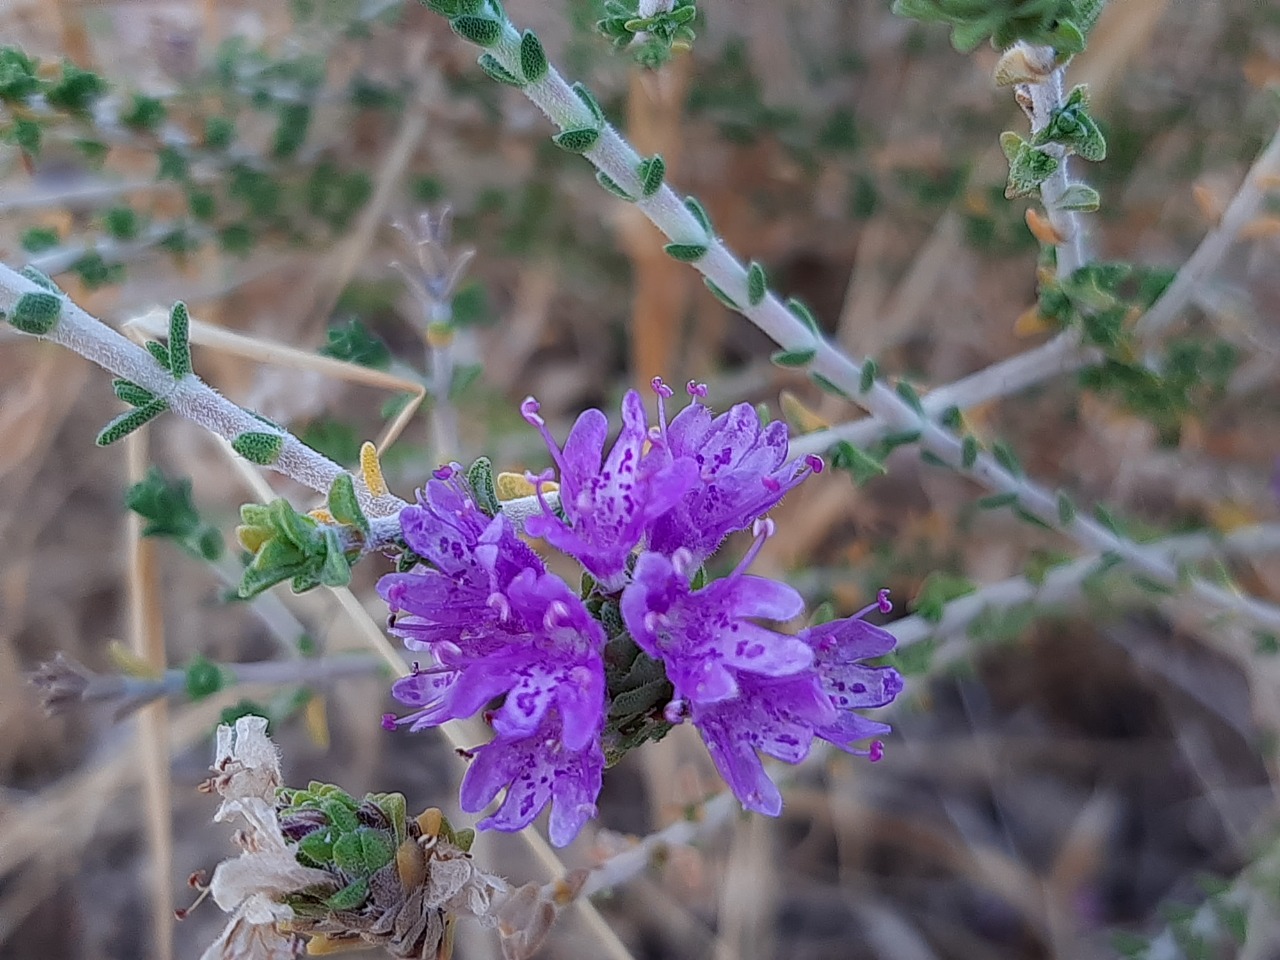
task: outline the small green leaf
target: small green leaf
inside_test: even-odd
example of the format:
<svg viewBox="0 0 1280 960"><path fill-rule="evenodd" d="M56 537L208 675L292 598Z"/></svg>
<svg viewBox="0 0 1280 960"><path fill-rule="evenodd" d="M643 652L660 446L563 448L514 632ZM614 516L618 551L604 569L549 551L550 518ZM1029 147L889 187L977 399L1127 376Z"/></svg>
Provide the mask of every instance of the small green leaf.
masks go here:
<svg viewBox="0 0 1280 960"><path fill-rule="evenodd" d="M952 430L960 430L963 426L963 415L958 406L953 404L945 409L938 418L940 423Z"/></svg>
<svg viewBox="0 0 1280 960"><path fill-rule="evenodd" d="M490 459L486 457L478 457L467 469L466 474L467 482L478 506L488 517L496 517L502 508L497 494L494 468Z"/></svg>
<svg viewBox="0 0 1280 960"><path fill-rule="evenodd" d="M23 232L20 242L23 250L29 253L39 253L57 247L60 241L57 231L47 227L32 227Z"/></svg>
<svg viewBox="0 0 1280 960"><path fill-rule="evenodd" d="M189 340L190 330L190 321L186 304L178 300L172 307L170 315L168 344L170 361L169 368L175 379L181 379L192 372L192 363Z"/></svg>
<svg viewBox="0 0 1280 960"><path fill-rule="evenodd" d="M870 455L847 441L840 441L828 452L834 468L847 470L859 486L876 477L887 474L886 465L879 459Z"/></svg>
<svg viewBox="0 0 1280 960"><path fill-rule="evenodd" d="M782 350L774 352L771 356L771 361L778 366L787 367L802 367L812 362L816 355L816 349L812 348L791 350Z"/></svg>
<svg viewBox="0 0 1280 960"><path fill-rule="evenodd" d="M194 702L201 700L222 690L229 679L225 672L216 664L201 656L197 656L185 669L185 688L188 699Z"/></svg>
<svg viewBox="0 0 1280 960"><path fill-rule="evenodd" d="M708 249L707 245L692 243L669 243L664 246L664 251L674 259L688 263L696 262L706 255Z"/></svg>
<svg viewBox="0 0 1280 960"><path fill-rule="evenodd" d="M313 866L320 867L328 865L333 857L334 838L331 830L322 828L307 834L297 845L296 852L300 860Z"/></svg>
<svg viewBox="0 0 1280 960"><path fill-rule="evenodd" d="M278 460L284 441L282 436L274 433L247 431L236 436L231 442L233 449L246 460L259 465L266 466L273 464Z"/></svg>
<svg viewBox="0 0 1280 960"><path fill-rule="evenodd" d="M913 411L923 417L924 415L924 410L922 402L915 388L907 380L899 380L895 386L895 390Z"/></svg>
<svg viewBox="0 0 1280 960"><path fill-rule="evenodd" d="M163 344L153 341L147 341L144 345L153 358L167 371L170 367L170 356L168 348Z"/></svg>
<svg viewBox="0 0 1280 960"><path fill-rule="evenodd" d="M354 527L367 537L370 531L370 524L361 507L355 491L353 477L344 471L336 477L331 485L327 500L329 512L339 523Z"/></svg>
<svg viewBox="0 0 1280 960"><path fill-rule="evenodd" d="M665 163L660 155L654 155L653 157L641 160L638 167L637 174L641 184L641 192L643 197L648 198L657 193L662 186L665 176Z"/></svg>
<svg viewBox="0 0 1280 960"><path fill-rule="evenodd" d="M848 400L852 399L847 392L823 375L810 370L809 374L810 378L819 388L825 392L843 399Z"/></svg>
<svg viewBox="0 0 1280 960"><path fill-rule="evenodd" d="M484 53L479 57L477 62L481 69L492 79L503 84L519 88L524 86L524 81L510 72L491 53Z"/></svg>
<svg viewBox="0 0 1280 960"><path fill-rule="evenodd" d="M606 123L606 119L602 109L593 94L581 82L576 82L571 86L573 91L588 109L596 125L603 127Z"/></svg>
<svg viewBox="0 0 1280 960"><path fill-rule="evenodd" d="M966 435L962 441L962 456L961 460L963 468L967 470L972 469L977 459L979 452L979 445L977 439L971 435Z"/></svg>
<svg viewBox="0 0 1280 960"><path fill-rule="evenodd" d="M350 564L346 558L339 541L337 531L331 527L325 527L324 536L326 549L319 575L320 582L329 587L345 587L351 582L351 569Z"/></svg>
<svg viewBox="0 0 1280 960"><path fill-rule="evenodd" d="M684 206L694 217L702 228L705 234L709 239L713 237L714 233L710 219L704 208L696 198L690 197L686 197L684 201Z"/></svg>
<svg viewBox="0 0 1280 960"><path fill-rule="evenodd" d="M992 446L993 455L999 464L1007 471L1015 477L1022 477L1024 472L1018 459L1010 447L1002 441L996 441Z"/></svg>
<svg viewBox="0 0 1280 960"><path fill-rule="evenodd" d="M100 431L95 441L98 446L107 446L121 439L143 426L168 409L167 403L158 398L146 404L128 411L115 418Z"/></svg>
<svg viewBox="0 0 1280 960"><path fill-rule="evenodd" d="M859 393L866 394L871 390L875 383L878 373L878 366L873 359L868 358L864 362L861 371L860 376Z"/></svg>
<svg viewBox="0 0 1280 960"><path fill-rule="evenodd" d="M10 324L22 332L38 336L45 336L52 330L59 320L62 308L62 298L52 293L44 292L24 293L19 299L9 319Z"/></svg>
<svg viewBox="0 0 1280 960"><path fill-rule="evenodd" d="M1007 199L1030 196L1038 192L1041 184L1058 169L1059 163L1057 159L1045 151L1032 146L1024 142L1010 163L1010 168L1005 193Z"/></svg>
<svg viewBox="0 0 1280 960"><path fill-rule="evenodd" d="M753 261L749 264L747 279L748 301L750 306L755 306L762 302L767 292L767 277L764 269L757 261Z"/></svg>
<svg viewBox="0 0 1280 960"><path fill-rule="evenodd" d="M1095 212L1100 206L1100 196L1096 190L1083 183L1071 183L1059 197L1055 205L1056 209L1065 211L1086 212Z"/></svg>
<svg viewBox="0 0 1280 960"><path fill-rule="evenodd" d="M490 47L496 45L502 37L503 31L503 24L496 20L487 17L469 16L459 16L450 21L451 27L460 37L481 47Z"/></svg>
<svg viewBox="0 0 1280 960"><path fill-rule="evenodd" d="M526 30L521 39L519 47L519 55L521 71L527 82L536 82L545 77L549 69L548 61L542 45L535 34L530 30Z"/></svg>
<svg viewBox="0 0 1280 960"><path fill-rule="evenodd" d="M602 171L597 171L596 176L597 181L604 189L620 199L629 202L634 202L636 198L631 195Z"/></svg>
<svg viewBox="0 0 1280 960"><path fill-rule="evenodd" d="M713 282L708 278L704 277L704 283L714 296L723 304L733 310L738 311L742 310L739 306L732 298Z"/></svg>
<svg viewBox="0 0 1280 960"><path fill-rule="evenodd" d="M927 622L933 624L939 623L943 618L946 603L975 592L977 587L973 582L965 578L941 572L933 572L926 577L913 603L913 610Z"/></svg>
<svg viewBox="0 0 1280 960"><path fill-rule="evenodd" d="M571 153L581 154L591 149L597 142L599 138L599 131L593 128L578 128L565 130L553 136L552 140L558 147Z"/></svg>
<svg viewBox="0 0 1280 960"><path fill-rule="evenodd" d="M362 877L330 896L324 901L326 906L335 911L346 911L358 909L368 898L369 892L369 880Z"/></svg>
<svg viewBox="0 0 1280 960"><path fill-rule="evenodd" d="M803 322L808 329L816 336L821 337L821 330L817 320L807 305L795 298L789 298L786 304L791 313Z"/></svg>
<svg viewBox="0 0 1280 960"><path fill-rule="evenodd" d="M121 378L117 378L112 381L113 391L119 400L133 406L142 406L156 399L156 395L150 391L130 381Z"/></svg>
<svg viewBox="0 0 1280 960"><path fill-rule="evenodd" d="M1018 499L1018 494L1012 490L1008 492L999 493L980 498L977 502L980 509L997 509L1012 505L1016 503Z"/></svg>
<svg viewBox="0 0 1280 960"><path fill-rule="evenodd" d="M1053 531L1052 526L1023 507L1015 504L1012 509L1013 514L1019 519L1028 524L1047 531Z"/></svg>

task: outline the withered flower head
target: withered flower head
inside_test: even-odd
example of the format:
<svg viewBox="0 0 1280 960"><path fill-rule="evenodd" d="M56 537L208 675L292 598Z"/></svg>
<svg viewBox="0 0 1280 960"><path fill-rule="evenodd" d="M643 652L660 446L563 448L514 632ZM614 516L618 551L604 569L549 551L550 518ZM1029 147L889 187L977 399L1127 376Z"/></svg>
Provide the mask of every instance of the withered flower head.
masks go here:
<svg viewBox="0 0 1280 960"><path fill-rule="evenodd" d="M359 945L378 945L395 957L422 960L447 960L451 953L453 924L458 916L470 916L493 927L495 897L507 890L505 882L478 869L468 851L474 835L471 830L455 830L434 807L411 819L401 794L369 794L359 801L336 786L315 782L300 790L281 788L278 758L260 717L245 717L232 728L219 727L218 758L208 787L224 797L215 820L242 817L249 825L235 836L242 855L218 865L209 888L214 898L233 917L221 936L205 953L202 960L267 960L338 952Z"/></svg>

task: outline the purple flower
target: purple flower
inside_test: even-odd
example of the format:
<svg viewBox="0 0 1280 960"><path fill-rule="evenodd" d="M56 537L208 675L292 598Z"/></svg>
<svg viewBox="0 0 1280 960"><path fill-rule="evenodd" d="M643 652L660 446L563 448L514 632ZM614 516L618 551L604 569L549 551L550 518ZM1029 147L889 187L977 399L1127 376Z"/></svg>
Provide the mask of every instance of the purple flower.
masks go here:
<svg viewBox="0 0 1280 960"><path fill-rule="evenodd" d="M507 603L503 591L525 569L540 573L545 569L541 560L518 536L513 525L504 514L491 519L478 508L455 466L443 468L419 495L419 504L405 507L399 517L407 545L434 569L387 574L378 581L378 591L393 612L391 632L405 639L407 648L430 651L436 644L467 642L473 648L478 644L505 645L511 632L504 618Z"/></svg>
<svg viewBox="0 0 1280 960"><path fill-rule="evenodd" d="M729 533L749 528L812 472L822 471L822 460L814 455L787 462L789 444L788 427L780 420L762 427L758 414L750 404L741 403L716 417L698 399L706 395L706 387L690 382L687 387L692 401L667 424L664 401L672 396L672 390L655 377L652 385L659 398L659 426L651 438L674 463L688 462L696 468L697 480L669 511L654 520L649 530L648 549L669 555L682 548L688 550L699 564L712 554Z"/></svg>
<svg viewBox="0 0 1280 960"><path fill-rule="evenodd" d="M413 731L472 715L500 696L503 703L489 716L497 736L479 749L463 783L462 808L474 813L488 804L504 786L509 791L499 811L479 825L507 831L524 828L553 797L552 840L560 846L570 841L593 812L604 768L601 741L605 695L603 658L604 632L573 591L557 576L527 568L511 580L496 603L502 633L431 643L436 663L396 682L392 692L399 701L417 709L401 719L388 718L389 725L410 724Z"/></svg>
<svg viewBox="0 0 1280 960"><path fill-rule="evenodd" d="M565 583L554 575L526 569L507 588L500 643L470 642L466 636L454 642L436 642L430 647L436 663L394 683L393 694L401 703L418 709L395 722L419 730L475 714L493 699L506 697L491 719L501 737L525 737L538 729L550 707L555 706L566 722L568 748L577 752L600 733L605 695L603 659L604 631Z"/></svg>
<svg viewBox="0 0 1280 960"><path fill-rule="evenodd" d="M579 416L563 447L559 447L538 412L538 403L530 397L521 405L524 418L542 433L558 470L563 521L543 499L543 515L530 518L526 523L527 532L576 557L607 591L616 591L624 585L626 560L652 521L670 509L695 480L694 465L644 455L648 432L645 408L638 393L629 390L622 402L623 427L606 459L603 453L609 424L600 409L588 409Z"/></svg>
<svg viewBox="0 0 1280 960"><path fill-rule="evenodd" d="M869 667L860 661L888 653L896 642L890 633L862 620L865 610L855 616L806 629L798 638L814 651L813 667L795 676L777 678L740 674L738 696L709 704L690 703L687 713L698 728L721 775L746 809L777 816L781 808L781 795L765 771L759 753L790 763L797 763L807 755L816 736L843 750L879 759L884 746L877 740L866 750L856 748L853 743L887 733L890 727L852 712L888 704L902 689L902 677L891 667ZM676 720L685 706L675 702L668 709L668 719ZM879 608L888 605L882 591Z"/></svg>
<svg viewBox="0 0 1280 960"><path fill-rule="evenodd" d="M632 581L623 592L620 608L629 632L643 651L664 663L678 699L705 705L731 698L739 694L739 673L778 677L792 675L811 667L814 651L799 638L781 634L753 622L751 617L779 621L791 619L804 609L801 596L785 584L743 573L762 545L767 533L762 533L735 572L696 591L688 581L694 559L681 548L671 557L647 551L638 558Z"/></svg>
<svg viewBox="0 0 1280 960"><path fill-rule="evenodd" d="M505 796L497 811L477 824L479 828L513 832L527 827L549 802L552 806L548 835L555 846L566 846L596 812L595 802L602 784L604 757L597 735L578 750L569 747L571 721L564 720L555 708L545 713L539 727L525 736L500 736L476 750L462 783L460 801L463 810L474 813L483 809L505 788Z"/></svg>

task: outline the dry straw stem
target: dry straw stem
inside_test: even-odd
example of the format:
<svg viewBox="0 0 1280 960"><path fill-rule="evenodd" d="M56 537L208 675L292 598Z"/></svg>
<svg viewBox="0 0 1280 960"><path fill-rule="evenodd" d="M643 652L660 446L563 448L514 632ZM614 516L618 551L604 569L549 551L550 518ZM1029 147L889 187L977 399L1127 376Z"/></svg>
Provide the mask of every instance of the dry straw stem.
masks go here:
<svg viewBox="0 0 1280 960"><path fill-rule="evenodd" d="M161 698L141 709L138 721L138 740L143 763L143 783L147 840L151 858L153 956L158 960L171 960L173 953L173 931L174 905L170 880L173 870L173 843L171 827L171 787L168 738L169 716L167 701ZM132 652L157 674L162 676L167 665L156 542L142 535L142 517L130 510L127 521L129 550L128 591ZM145 428L130 435L126 441L128 478L131 485L143 481L147 466L147 432Z"/></svg>

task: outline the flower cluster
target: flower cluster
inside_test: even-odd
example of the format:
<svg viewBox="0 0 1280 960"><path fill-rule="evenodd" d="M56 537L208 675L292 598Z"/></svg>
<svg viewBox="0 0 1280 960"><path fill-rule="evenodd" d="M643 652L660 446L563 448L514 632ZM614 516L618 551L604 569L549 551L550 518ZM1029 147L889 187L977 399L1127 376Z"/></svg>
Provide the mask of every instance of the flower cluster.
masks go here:
<svg viewBox="0 0 1280 960"><path fill-rule="evenodd" d="M822 463L817 457L788 460L788 430L781 421L764 425L748 403L716 416L701 402L706 388L690 383L691 402L668 422L666 404L673 392L657 379L659 417L651 428L641 396L632 390L622 400L622 429L607 452L608 418L596 408L583 412L561 447L529 398L521 411L547 442L556 470L530 476L539 509L524 522L524 532L576 559L586 572L579 592L549 571L503 510L489 511L457 465L442 468L401 516L404 540L416 563L407 571L383 576L378 589L392 610L391 631L431 659L393 687L397 700L416 709L387 726L430 727L485 710L496 736L477 749L460 791L463 809L477 813L505 791L501 806L479 826L513 831L525 827L551 803L550 836L558 846L568 843L594 813L606 760L686 719L698 727L719 770L746 808L776 816L782 797L764 770L761 753L793 764L805 757L815 736L848 751L878 757L881 745L855 746L889 729L854 712L889 703L903 686L896 670L862 663L892 649L893 636L857 615L786 634L761 623L790 621L804 610L801 595L784 584L746 573L774 525L763 516ZM756 539L739 566L724 577L707 583L704 564L730 533L752 528ZM883 591L874 608L890 609Z"/></svg>

